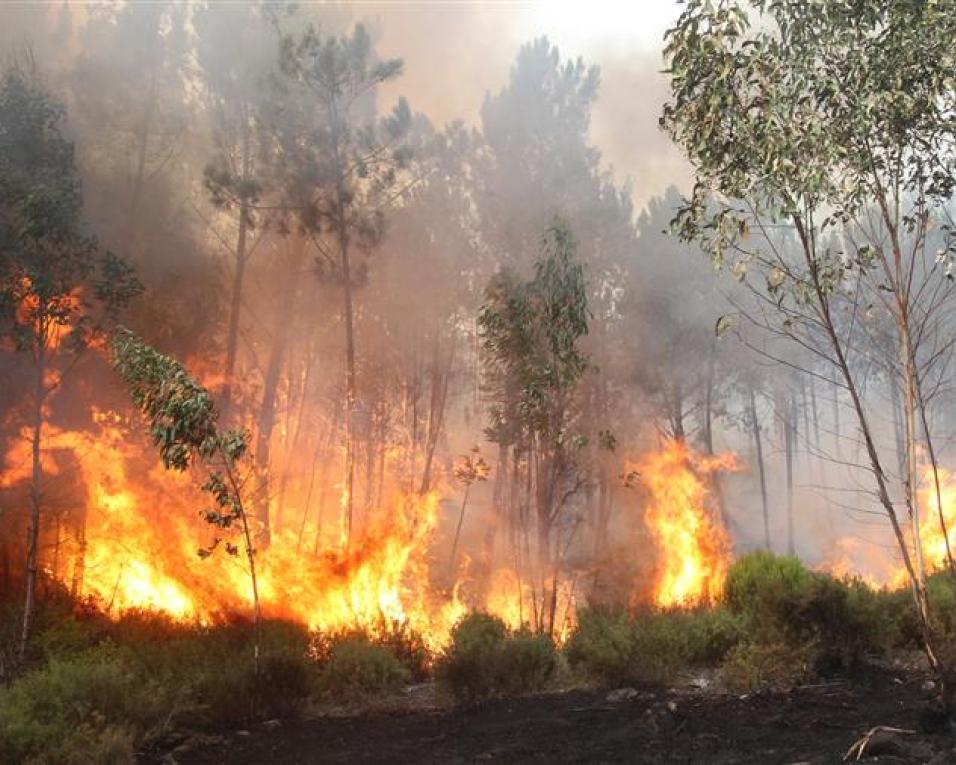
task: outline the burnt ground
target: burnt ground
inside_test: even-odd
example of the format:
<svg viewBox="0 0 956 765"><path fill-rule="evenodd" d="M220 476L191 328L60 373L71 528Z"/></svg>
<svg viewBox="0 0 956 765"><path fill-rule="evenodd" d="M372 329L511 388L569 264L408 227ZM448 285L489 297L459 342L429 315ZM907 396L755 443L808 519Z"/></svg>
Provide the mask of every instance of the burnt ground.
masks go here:
<svg viewBox="0 0 956 765"><path fill-rule="evenodd" d="M582 690L490 702L471 709L421 709L421 704L409 703L400 709L354 716L312 716L261 724L226 734L217 741L190 752L181 750L151 760L179 765L225 763L232 765L339 763L705 763L709 765L795 763L820 764L841 762L849 747L873 726L890 726L915 731L901 734L877 734L865 763L956 763L956 739L950 734L928 734L920 731L920 710L925 708L924 678L916 677L904 682L890 671L879 671L860 681L836 681L801 687L788 692L742 696L704 691L627 691L608 696L606 692Z"/></svg>

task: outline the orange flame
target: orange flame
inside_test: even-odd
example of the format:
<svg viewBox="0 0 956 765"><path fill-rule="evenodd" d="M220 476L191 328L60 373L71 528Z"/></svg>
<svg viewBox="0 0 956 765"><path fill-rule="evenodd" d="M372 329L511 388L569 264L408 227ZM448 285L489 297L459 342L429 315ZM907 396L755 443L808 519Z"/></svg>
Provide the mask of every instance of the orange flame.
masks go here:
<svg viewBox="0 0 956 765"><path fill-rule="evenodd" d="M731 453L709 457L695 453L682 439L667 441L661 451L648 454L637 464L636 470L640 479L650 492L650 498L645 510L645 520L659 551L653 598L656 605L663 607L686 607L712 602L720 596L731 559L729 537L713 506L713 498L706 479L719 471L737 469L737 460Z"/></svg>

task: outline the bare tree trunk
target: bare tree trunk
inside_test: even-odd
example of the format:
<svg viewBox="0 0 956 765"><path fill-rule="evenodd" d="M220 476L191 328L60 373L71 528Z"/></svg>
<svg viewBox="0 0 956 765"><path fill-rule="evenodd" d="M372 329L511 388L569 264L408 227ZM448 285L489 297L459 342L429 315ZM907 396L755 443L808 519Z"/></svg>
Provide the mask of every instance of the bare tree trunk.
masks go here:
<svg viewBox="0 0 956 765"><path fill-rule="evenodd" d="M888 516L908 576L911 583L925 651L930 667L941 683L945 680L936 650L929 617L929 606L925 588L919 586L919 579L910 556L908 546L886 483L885 474L872 434L869 422L856 383L845 356L839 334L834 326L826 291L821 284L808 233L800 216L794 216L794 223L802 245L803 253L812 282L820 319L835 357L834 361L848 390L862 435L881 503Z"/></svg>
<svg viewBox="0 0 956 765"><path fill-rule="evenodd" d="M25 656L36 607L36 592L39 564L39 543L41 516L42 486L43 476L42 472L41 451L43 419L43 406L46 395L45 383L46 361L46 338L42 336L38 339L35 360L34 400L31 446L32 468L30 495L30 521L28 530L27 545L26 588L19 653L21 661Z"/></svg>
<svg viewBox="0 0 956 765"><path fill-rule="evenodd" d="M920 516L916 494L918 479L918 469L916 447L917 440L915 418L916 399L915 382L915 370L909 338L909 330L904 316L900 324L901 354L904 370L904 399L903 406L905 441L906 450L905 499L910 519L915 571L919 589L925 590L926 571L923 556L920 522Z"/></svg>
<svg viewBox="0 0 956 765"><path fill-rule="evenodd" d="M768 499L765 468L760 427L757 413L754 389L749 387L749 410L755 444L762 504L764 532L764 545L768 552L771 548Z"/></svg>
<svg viewBox="0 0 956 765"><path fill-rule="evenodd" d="M793 471L795 436L793 393L789 393L785 402L784 423L784 440L786 475L787 517L787 550L789 555L795 555L793 512Z"/></svg>
<svg viewBox="0 0 956 765"><path fill-rule="evenodd" d="M350 549L353 527L353 511L355 443L354 418L357 394L356 377L353 301L349 250L350 244L342 197L344 192L340 191L338 198L337 232L343 283L346 354L346 396L344 422L345 426L345 479L344 540L346 549Z"/></svg>
<svg viewBox="0 0 956 765"><path fill-rule="evenodd" d="M87 549L86 527L87 523L87 509L85 503L81 503L77 509L78 517L75 524L76 554L71 584L71 593L74 598L80 597L83 592L85 573L85 560ZM57 527L57 547L59 547L59 521Z"/></svg>
<svg viewBox="0 0 956 765"><path fill-rule="evenodd" d="M454 343L451 344L446 363L442 366L441 359L440 347L437 334L434 354L429 415L425 447L423 473L419 493L424 494L429 491L431 484L431 473L435 449L442 431L447 398L448 384L454 357Z"/></svg>
<svg viewBox="0 0 956 765"><path fill-rule="evenodd" d="M228 422L232 412L232 387L238 347L239 323L245 269L247 261L247 234L249 215L249 203L244 193L240 201L237 239L235 256L236 260L232 289L227 335L225 382L222 395L224 420ZM248 181L250 170L250 139L247 118L243 108L242 148L242 182Z"/></svg>
<svg viewBox="0 0 956 765"><path fill-rule="evenodd" d="M455 533L451 550L449 570L453 578L457 556L457 550L466 510L471 484L466 484L459 517Z"/></svg>
<svg viewBox="0 0 956 765"><path fill-rule="evenodd" d="M280 376L298 291L300 271L305 250L304 242L300 237L296 237L287 263L280 294L273 341L263 387L263 395L258 424L255 453L256 469L261 481L256 491L257 517L261 525L259 540L260 548L265 549L271 542L270 508L271 492L270 468L271 462L271 439L276 417L276 401Z"/></svg>
<svg viewBox="0 0 956 765"><path fill-rule="evenodd" d="M507 512L505 505L506 482L509 471L508 447L499 442L492 497L492 517L487 524L483 539L478 582L478 589L482 603L487 595L494 564L496 542L500 526L506 520Z"/></svg>

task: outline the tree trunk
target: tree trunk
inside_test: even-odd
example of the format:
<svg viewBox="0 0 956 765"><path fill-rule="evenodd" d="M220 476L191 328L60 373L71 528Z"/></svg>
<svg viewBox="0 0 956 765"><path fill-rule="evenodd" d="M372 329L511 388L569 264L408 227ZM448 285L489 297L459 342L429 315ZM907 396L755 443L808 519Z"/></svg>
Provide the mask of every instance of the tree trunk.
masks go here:
<svg viewBox="0 0 956 765"><path fill-rule="evenodd" d="M26 588L19 653L21 661L25 656L36 607L36 592L39 564L39 543L41 516L42 484L42 472L41 451L43 420L43 406L46 394L45 384L46 360L46 342L44 336L37 341L37 349L35 357L35 368L33 422L31 443L32 471L30 494L30 519L27 542Z"/></svg>
<svg viewBox="0 0 956 765"><path fill-rule="evenodd" d="M749 393L749 410L755 444L762 504L764 532L764 548L769 551L771 547L769 512L765 466L763 454L761 432L757 413L754 390L750 386Z"/></svg>
<svg viewBox="0 0 956 765"><path fill-rule="evenodd" d="M457 555L457 550L466 510L471 484L466 484L459 517L455 533L451 550L449 570L453 579L455 574L455 567Z"/></svg>
<svg viewBox="0 0 956 765"><path fill-rule="evenodd" d="M272 346L263 386L263 394L258 423L255 454L256 470L261 480L256 492L257 517L261 525L259 544L263 550L271 543L271 530L269 513L271 496L270 459L271 438L276 419L276 402L281 370L298 292L299 276L305 251L304 242L299 236L291 244L291 251L281 287Z"/></svg>
<svg viewBox="0 0 956 765"><path fill-rule="evenodd" d="M434 454L443 426L449 378L454 358L454 343L451 344L446 364L442 365L439 340L436 333L436 340L432 373L430 404L425 446L424 463L419 493L424 494L429 491L431 484L431 474Z"/></svg>
<svg viewBox="0 0 956 765"><path fill-rule="evenodd" d="M795 434L795 416L793 394L789 392L785 401L784 424L784 438L786 477L787 537L787 549L788 555L795 555L793 511L793 478Z"/></svg>
<svg viewBox="0 0 956 765"><path fill-rule="evenodd" d="M225 382L222 395L224 421L229 422L232 404L232 387L238 346L239 324L244 276L247 259L247 233L249 213L249 206L247 198L244 194L240 202L238 229L236 248L236 264L233 280L229 318L228 322L225 377ZM242 150L242 183L249 180L250 163L249 129L243 108Z"/></svg>
<svg viewBox="0 0 956 765"><path fill-rule="evenodd" d="M357 393L356 382L353 300L350 261L350 244L348 226L345 217L343 197L344 191L340 189L338 195L336 223L343 285L346 367L346 394L344 418L345 430L345 500L343 510L343 542L346 549L350 549L353 525L354 467L355 451L354 417Z"/></svg>

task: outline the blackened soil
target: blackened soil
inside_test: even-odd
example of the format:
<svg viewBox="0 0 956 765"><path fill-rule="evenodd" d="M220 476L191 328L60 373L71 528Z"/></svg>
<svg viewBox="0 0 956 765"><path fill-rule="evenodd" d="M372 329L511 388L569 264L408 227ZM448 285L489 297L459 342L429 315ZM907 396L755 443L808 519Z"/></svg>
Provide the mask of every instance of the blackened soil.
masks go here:
<svg viewBox="0 0 956 765"><path fill-rule="evenodd" d="M488 703L476 708L435 711L422 710L335 717L303 718L256 726L224 736L220 742L190 753L179 751L166 756L165 763L191 764L228 763L236 765L338 763L695 763L708 764L840 763L849 747L874 726L889 726L916 731L912 733L883 734L873 747L884 752L861 760L868 763L956 763L956 740L942 733L928 734L920 730L919 716L927 695L921 688L922 677L904 682L885 670L860 681L839 681L798 688L790 692L741 696L708 692L642 691L628 699L612 702L604 692L582 690Z"/></svg>

